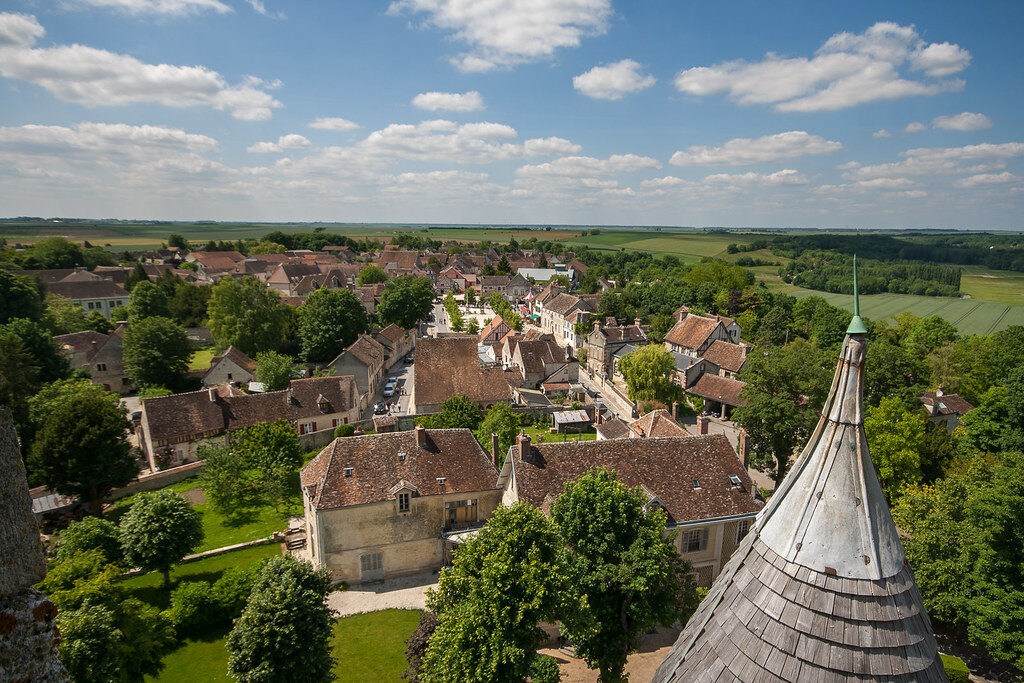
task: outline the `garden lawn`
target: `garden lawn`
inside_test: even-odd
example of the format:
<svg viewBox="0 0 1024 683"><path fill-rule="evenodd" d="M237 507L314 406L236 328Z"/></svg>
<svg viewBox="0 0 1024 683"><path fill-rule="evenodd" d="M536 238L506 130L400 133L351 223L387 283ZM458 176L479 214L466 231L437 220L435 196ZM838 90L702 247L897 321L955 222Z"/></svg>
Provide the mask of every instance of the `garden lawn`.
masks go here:
<svg viewBox="0 0 1024 683"><path fill-rule="evenodd" d="M278 508L272 505L256 508L245 515L231 519L216 511L209 503L196 501L205 501L205 495L199 485L199 481L196 477L172 485L167 488L185 496L201 514L204 533L204 540L194 553L267 537L276 531L283 531L287 526L287 521L289 516L302 514L301 498L298 491L298 475L294 474L291 489L293 494L285 504ZM134 496L130 496L117 501L108 516L115 522L128 509Z"/></svg>
<svg viewBox="0 0 1024 683"><path fill-rule="evenodd" d="M216 355L213 347L208 347L204 348L201 348L195 351L190 359L189 368L191 370L196 370L205 369L209 367L213 357Z"/></svg>
<svg viewBox="0 0 1024 683"><path fill-rule="evenodd" d="M336 663L333 673L336 681L398 681L407 664L404 652L406 640L415 629L420 613L414 610L385 610L377 612L356 615L337 620L333 627L333 655ZM228 654L224 636L212 636L189 641L164 657L165 668L158 677L146 679L172 683L199 681L228 682L227 669Z"/></svg>
<svg viewBox="0 0 1024 683"><path fill-rule="evenodd" d="M590 441L596 439L596 433L592 431L579 434L573 433L552 434L548 432L548 426L533 426L523 428L527 435L529 435L532 443L559 443L567 441Z"/></svg>
<svg viewBox="0 0 1024 683"><path fill-rule="evenodd" d="M122 583L135 597L162 610L169 606L170 592L180 584L195 581L215 582L229 567L246 567L267 558L282 554L280 544L272 543L230 552L201 560L177 565L171 569L171 586L169 590L164 588L162 573L153 572L124 579Z"/></svg>

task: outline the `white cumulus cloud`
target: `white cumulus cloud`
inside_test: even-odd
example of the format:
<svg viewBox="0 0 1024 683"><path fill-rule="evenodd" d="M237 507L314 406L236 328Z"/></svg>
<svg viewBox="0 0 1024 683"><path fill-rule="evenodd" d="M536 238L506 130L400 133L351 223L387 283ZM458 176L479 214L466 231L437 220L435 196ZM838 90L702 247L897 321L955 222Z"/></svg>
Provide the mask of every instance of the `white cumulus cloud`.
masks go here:
<svg viewBox="0 0 1024 683"><path fill-rule="evenodd" d="M927 128L923 123L919 122L911 122L905 127L904 132L910 134L922 132L926 130Z"/></svg>
<svg viewBox="0 0 1024 683"><path fill-rule="evenodd" d="M693 146L673 154L669 163L679 166L712 165L745 165L769 163L801 156L831 153L842 149L842 144L836 141L829 141L820 136L810 134L805 131L790 131L753 139L737 138L717 146Z"/></svg>
<svg viewBox="0 0 1024 683"><path fill-rule="evenodd" d="M581 156L571 156L559 158L547 163L522 166L516 170L516 175L527 178L569 176L606 176L624 172L630 172L647 168L660 168L661 164L653 158L630 154L623 155L612 155L606 159Z"/></svg>
<svg viewBox="0 0 1024 683"><path fill-rule="evenodd" d="M643 90L654 85L656 81L654 76L641 74L641 64L628 58L618 62L594 67L588 71L573 78L573 84L575 89L587 96L599 99L616 100L620 99L625 95Z"/></svg>
<svg viewBox="0 0 1024 683"><path fill-rule="evenodd" d="M967 188L991 185L998 185L1017 182L1021 179L1012 173L1004 171L998 174L978 174L957 180L953 185L960 188Z"/></svg>
<svg viewBox="0 0 1024 683"><path fill-rule="evenodd" d="M743 186L772 186L796 184L805 184L809 182L806 176L793 169L785 169L768 174L761 174L750 172L742 174L712 174L704 178L704 183L711 185L721 184Z"/></svg>
<svg viewBox="0 0 1024 683"><path fill-rule="evenodd" d="M266 91L278 86L280 82L267 82L251 76L237 84L231 85L217 72L202 66L181 66L145 63L131 56L77 44L42 48L32 47L36 38L43 35L20 15L0 14L0 55L0 75L38 85L60 99L91 107L146 103L155 103L171 107L207 106L229 112L234 118L244 120L264 120L272 117L272 110L282 105Z"/></svg>
<svg viewBox="0 0 1024 683"><path fill-rule="evenodd" d="M877 139L890 138L891 136L888 130L884 129L879 129L872 134L872 138L873 137Z"/></svg>
<svg viewBox="0 0 1024 683"><path fill-rule="evenodd" d="M310 128L343 132L359 129L360 125L347 119L336 117L321 117L308 124Z"/></svg>
<svg viewBox="0 0 1024 683"><path fill-rule="evenodd" d="M480 110L484 108L483 99L478 91L471 91L464 93L452 93L432 91L418 94L412 99L412 104L418 108L430 111L448 111L467 112Z"/></svg>
<svg viewBox="0 0 1024 683"><path fill-rule="evenodd" d="M959 131L967 132L987 129L992 127L992 122L986 114L967 112L963 112L956 115L939 116L933 119L932 123L933 127L944 130Z"/></svg>
<svg viewBox="0 0 1024 683"><path fill-rule="evenodd" d="M783 58L771 52L760 62L734 60L709 66L685 69L677 74L674 84L679 91L698 96L724 94L742 105L770 104L778 111L799 111L804 112L837 110L875 101L921 95L932 95L945 91L963 89L963 81L920 80L918 76L908 77L900 72L921 72L932 79L957 73L968 66L970 53L956 45L925 43L913 27L889 22L878 22L859 35L845 32L832 35L812 57Z"/></svg>
<svg viewBox="0 0 1024 683"><path fill-rule="evenodd" d="M286 150L302 149L311 146L310 140L299 134L288 134L282 136L275 142L257 142L246 150L251 153L280 153Z"/></svg>
<svg viewBox="0 0 1024 683"><path fill-rule="evenodd" d="M602 34L607 30L607 21L611 11L611 0L490 0L483 2L468 0L394 0L389 7L389 14L425 15L426 25L451 33L455 39L469 46L470 50L450 59L460 71L481 72L551 58L559 48L577 47L583 37Z"/></svg>
<svg viewBox="0 0 1024 683"><path fill-rule="evenodd" d="M232 8L219 0L68 0L63 4L73 7L93 7L117 10L135 15L151 14L156 15L186 15L195 14L205 11L213 11L222 14L232 12Z"/></svg>

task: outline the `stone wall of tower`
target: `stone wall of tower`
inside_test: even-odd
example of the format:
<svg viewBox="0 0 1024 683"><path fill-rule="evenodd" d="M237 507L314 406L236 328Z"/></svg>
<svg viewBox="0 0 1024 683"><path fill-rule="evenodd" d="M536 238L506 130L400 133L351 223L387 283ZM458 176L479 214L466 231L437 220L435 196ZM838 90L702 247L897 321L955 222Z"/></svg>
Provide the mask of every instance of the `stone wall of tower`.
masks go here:
<svg viewBox="0 0 1024 683"><path fill-rule="evenodd" d="M0 643L0 680L44 682L69 681L68 675L56 656L60 638L55 623L56 609L52 602L32 587L46 576L46 568L38 528L34 517L19 445L10 412L6 407L0 407Z"/></svg>

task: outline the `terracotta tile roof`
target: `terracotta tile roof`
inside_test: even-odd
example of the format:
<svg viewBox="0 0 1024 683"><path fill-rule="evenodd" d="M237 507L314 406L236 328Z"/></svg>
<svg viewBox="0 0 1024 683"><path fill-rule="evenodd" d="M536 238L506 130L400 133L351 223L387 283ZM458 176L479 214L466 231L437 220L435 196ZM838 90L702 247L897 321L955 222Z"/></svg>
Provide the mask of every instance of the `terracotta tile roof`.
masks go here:
<svg viewBox="0 0 1024 683"><path fill-rule="evenodd" d="M215 391L208 390L142 399L144 423L151 439L155 442L179 442L189 440L205 433L223 431L225 424L223 410Z"/></svg>
<svg viewBox="0 0 1024 683"><path fill-rule="evenodd" d="M411 250L385 250L377 260L377 264L383 269L387 268L390 263L395 268L405 270L412 270L419 267L419 252Z"/></svg>
<svg viewBox="0 0 1024 683"><path fill-rule="evenodd" d="M628 325L624 326L605 326L599 330L605 337L610 342L633 341L637 342L646 340L647 336L644 330L640 327L636 325Z"/></svg>
<svg viewBox="0 0 1024 683"><path fill-rule="evenodd" d="M111 281L100 279L96 280L73 282L57 282L46 285L46 290L50 293L73 300L80 300L110 298L121 298L128 299L129 293L122 287Z"/></svg>
<svg viewBox="0 0 1024 683"><path fill-rule="evenodd" d="M716 319L693 315L689 315L681 321L677 322L665 336L665 341L688 348L696 349L702 345L721 323Z"/></svg>
<svg viewBox="0 0 1024 683"><path fill-rule="evenodd" d="M70 268L66 269L44 269L22 270L12 270L12 273L23 276L32 277L44 284L56 283L80 269L78 268Z"/></svg>
<svg viewBox="0 0 1024 683"><path fill-rule="evenodd" d="M107 340L108 335L89 330L67 334L54 336L53 339L59 347L66 347L74 353L89 352L96 350Z"/></svg>
<svg viewBox="0 0 1024 683"><path fill-rule="evenodd" d="M201 251L197 252L192 252L194 259L205 265L211 261L217 261L225 259L230 260L232 264L244 260L246 257L237 251L216 251L210 252Z"/></svg>
<svg viewBox="0 0 1024 683"><path fill-rule="evenodd" d="M486 339L493 334L503 325L507 325L500 315L495 315L480 333L480 339Z"/></svg>
<svg viewBox="0 0 1024 683"><path fill-rule="evenodd" d="M746 402L739 396L746 383L736 380L706 373L701 375L693 385L687 388L686 392L703 398L712 400L732 406L743 406Z"/></svg>
<svg viewBox="0 0 1024 683"><path fill-rule="evenodd" d="M491 276L487 275L480 275L478 281L481 286L496 287L506 287L509 283L511 279L508 275L495 275Z"/></svg>
<svg viewBox="0 0 1024 683"><path fill-rule="evenodd" d="M403 481L420 496L467 493L495 489L498 472L469 429L425 430L424 447L418 446L416 430L335 439L300 471L301 485L310 497L312 508L322 510L380 502L394 498L394 487ZM351 468L350 476L345 476L346 468Z"/></svg>
<svg viewBox="0 0 1024 683"><path fill-rule="evenodd" d="M674 421L669 412L664 409L659 409L650 412L628 424L630 430L645 438L671 437L690 436L688 432Z"/></svg>
<svg viewBox="0 0 1024 683"><path fill-rule="evenodd" d="M237 365L251 373L255 373L256 369L256 363L249 356L232 345L229 345L227 349L221 354L211 359L210 370L212 370L218 363L224 359L230 360Z"/></svg>
<svg viewBox="0 0 1024 683"><path fill-rule="evenodd" d="M565 316L574 306L585 305L579 297L565 293L561 293L544 304L544 308L558 315Z"/></svg>
<svg viewBox="0 0 1024 683"><path fill-rule="evenodd" d="M731 372L739 372L745 362L746 350L743 346L720 340L715 340L705 351L702 355L704 359L717 366Z"/></svg>
<svg viewBox="0 0 1024 683"><path fill-rule="evenodd" d="M407 331L393 323L378 331L378 335L382 336L389 341L392 345L396 344L406 336Z"/></svg>
<svg viewBox="0 0 1024 683"><path fill-rule="evenodd" d="M670 516L670 522L679 523L758 512L763 505L751 496L751 480L725 435L718 434L706 436L673 437L653 439L620 439L531 445L524 460L521 444L514 445L511 450L519 498L547 512L551 501L564 490L565 484L596 468L607 468L615 471L620 481L631 487L643 486L660 499ZM739 476L743 487L732 487L730 475ZM700 480L700 488L695 490L691 484L694 479Z"/></svg>
<svg viewBox="0 0 1024 683"><path fill-rule="evenodd" d="M346 355L350 355L358 360L364 365L371 368L379 367L383 365L386 354L386 349L381 343L369 336L364 334L360 334L355 341L339 354L329 365L333 365L336 361Z"/></svg>
<svg viewBox="0 0 1024 683"><path fill-rule="evenodd" d="M414 397L417 406L438 404L455 395L466 395L472 401L483 403L510 401L512 396L508 380L517 377L518 373L507 373L498 368L483 368L479 360L476 337L454 336L439 338L425 338L420 340L415 351Z"/></svg>
<svg viewBox="0 0 1024 683"><path fill-rule="evenodd" d="M288 281L297 281L305 276L315 276L321 274L320 268L314 263L294 262L287 262L277 266L272 276L279 281L281 276L287 277Z"/></svg>
<svg viewBox="0 0 1024 683"><path fill-rule="evenodd" d="M105 279L99 275L85 270L77 270L77 269L59 281L63 283L82 282L90 282L101 281Z"/></svg>
<svg viewBox="0 0 1024 683"><path fill-rule="evenodd" d="M565 352L552 340L539 340L523 339L518 342L518 354L521 358L524 372L529 373L544 373L546 365L565 362Z"/></svg>
<svg viewBox="0 0 1024 683"><path fill-rule="evenodd" d="M616 417L600 424L596 426L596 430L603 438L608 440L623 439L628 436L630 431L628 425L622 420Z"/></svg>
<svg viewBox="0 0 1024 683"><path fill-rule="evenodd" d="M932 414L948 415L953 414L961 416L974 409L974 406L957 394L945 394L938 396L935 392L927 391L920 397L921 403L932 409Z"/></svg>

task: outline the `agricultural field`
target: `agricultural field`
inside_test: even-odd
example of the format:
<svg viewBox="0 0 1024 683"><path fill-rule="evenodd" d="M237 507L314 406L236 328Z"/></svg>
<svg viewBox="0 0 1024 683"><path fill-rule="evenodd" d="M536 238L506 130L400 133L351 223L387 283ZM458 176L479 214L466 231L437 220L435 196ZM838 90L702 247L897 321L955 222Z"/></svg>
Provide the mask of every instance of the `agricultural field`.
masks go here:
<svg viewBox="0 0 1024 683"><path fill-rule="evenodd" d="M1019 306L1024 306L1024 273L1005 271L990 270L973 267L966 267L961 280L961 290L975 299Z"/></svg>

